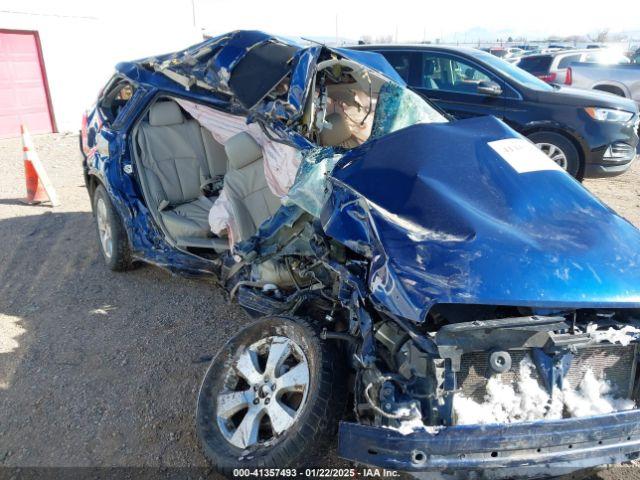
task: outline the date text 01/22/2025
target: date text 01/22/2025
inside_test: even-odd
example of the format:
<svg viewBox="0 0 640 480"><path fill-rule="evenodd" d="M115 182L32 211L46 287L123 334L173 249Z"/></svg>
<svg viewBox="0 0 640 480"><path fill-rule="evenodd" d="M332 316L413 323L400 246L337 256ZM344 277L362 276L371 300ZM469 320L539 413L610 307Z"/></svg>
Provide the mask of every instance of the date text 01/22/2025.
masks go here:
<svg viewBox="0 0 640 480"><path fill-rule="evenodd" d="M358 477L365 478L389 478L400 477L400 472L393 470L387 470L379 468L307 468L303 469L289 468L259 468L257 469L233 469L233 476L237 478L247 477L268 478L278 478L287 477L294 478L298 477L305 478L354 478Z"/></svg>

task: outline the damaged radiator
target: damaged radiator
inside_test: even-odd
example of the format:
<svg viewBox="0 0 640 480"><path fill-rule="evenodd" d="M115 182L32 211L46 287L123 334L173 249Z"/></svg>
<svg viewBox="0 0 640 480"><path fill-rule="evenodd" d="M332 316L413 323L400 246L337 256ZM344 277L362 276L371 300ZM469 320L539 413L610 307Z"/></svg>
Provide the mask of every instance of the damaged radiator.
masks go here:
<svg viewBox="0 0 640 480"><path fill-rule="evenodd" d="M636 344L624 345L600 344L579 349L574 355L571 366L564 379L572 388L578 388L586 372L590 370L595 374L596 378L603 378L609 382L613 391L617 396L628 398L632 390L635 376L635 366L638 348ZM462 355L461 368L457 375L458 387L465 396L481 403L486 395L486 387L487 381L493 373L489 367L489 354L485 352L473 352ZM511 369L501 374L501 382L514 386L518 385L520 375L518 366L527 354L527 350L511 350L512 365ZM538 376L538 381L542 387L542 380Z"/></svg>

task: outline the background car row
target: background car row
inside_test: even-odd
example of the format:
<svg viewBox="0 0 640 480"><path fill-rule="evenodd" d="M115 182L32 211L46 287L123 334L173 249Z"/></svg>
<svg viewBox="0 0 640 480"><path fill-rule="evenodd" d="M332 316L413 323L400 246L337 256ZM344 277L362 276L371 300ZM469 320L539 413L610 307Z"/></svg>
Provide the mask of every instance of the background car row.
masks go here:
<svg viewBox="0 0 640 480"><path fill-rule="evenodd" d="M607 94L551 85L515 65L479 49L422 45L364 45L356 48L380 52L414 90L457 119L486 115L493 115L530 139L551 158L577 179L613 176L625 172L634 160L638 143L637 133L639 118L637 106L629 100Z"/></svg>

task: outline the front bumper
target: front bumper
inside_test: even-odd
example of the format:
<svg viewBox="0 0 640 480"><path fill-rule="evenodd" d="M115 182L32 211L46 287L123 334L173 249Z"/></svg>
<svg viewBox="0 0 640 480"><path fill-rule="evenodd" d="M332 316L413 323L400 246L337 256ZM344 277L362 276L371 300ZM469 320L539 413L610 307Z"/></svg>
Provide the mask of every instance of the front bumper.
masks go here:
<svg viewBox="0 0 640 480"><path fill-rule="evenodd" d="M586 164L585 167L584 178L606 178L621 175L627 171L638 157L638 156L633 160L624 163L612 164L599 163Z"/></svg>
<svg viewBox="0 0 640 480"><path fill-rule="evenodd" d="M388 469L417 472L424 471L454 472L459 471L500 469L517 472L532 467L542 467L546 474L560 475L605 464L620 463L640 457L640 409L592 417L508 424L455 426L442 428L437 434L419 430L407 435L391 429L341 422L338 454L345 459Z"/></svg>
<svg viewBox="0 0 640 480"><path fill-rule="evenodd" d="M597 128L590 130L590 135L582 138L589 139L584 146L585 160L584 178L599 178L617 176L628 170L634 161L636 153L640 153L640 142L637 116L633 121L623 124L615 122L596 122ZM620 155L624 149L628 155ZM612 151L621 156L612 155Z"/></svg>

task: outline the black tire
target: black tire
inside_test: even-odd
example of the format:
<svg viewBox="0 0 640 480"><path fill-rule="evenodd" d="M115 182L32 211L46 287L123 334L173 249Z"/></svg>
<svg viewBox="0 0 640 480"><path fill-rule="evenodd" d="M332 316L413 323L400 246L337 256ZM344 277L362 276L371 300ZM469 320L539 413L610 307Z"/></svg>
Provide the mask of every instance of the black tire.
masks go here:
<svg viewBox="0 0 640 480"><path fill-rule="evenodd" d="M528 134L528 138L534 143L537 144L544 143L553 145L561 150L564 154L567 161L566 171L575 178L581 181L584 174L584 167L581 161L578 151L573 143L567 138L561 134L555 132L543 131Z"/></svg>
<svg viewBox="0 0 640 480"><path fill-rule="evenodd" d="M133 265L133 261L127 235L119 215L114 208L112 203L106 190L100 183L96 188L93 197L93 211L96 222L96 230L98 238L98 245L103 258L108 268L114 271L125 271L131 269ZM110 229L111 243L111 254L106 251L101 238L100 223L97 218L99 214L98 210L103 202L106 212L106 221Z"/></svg>
<svg viewBox="0 0 640 480"><path fill-rule="evenodd" d="M265 317L250 324L228 341L211 363L202 383L197 401L196 424L198 434L206 456L219 473L231 477L235 468L279 468L311 466L320 460L335 436L338 421L345 409L347 390L343 365L331 341L322 340L317 329L304 319L284 317ZM299 407L301 411L292 425L279 436L275 436L266 443L258 443L243 449L230 443L225 437L218 424L217 417L217 393L222 390L232 364L248 346L271 336L285 336L300 346L306 357L309 368L309 381L305 402Z"/></svg>

